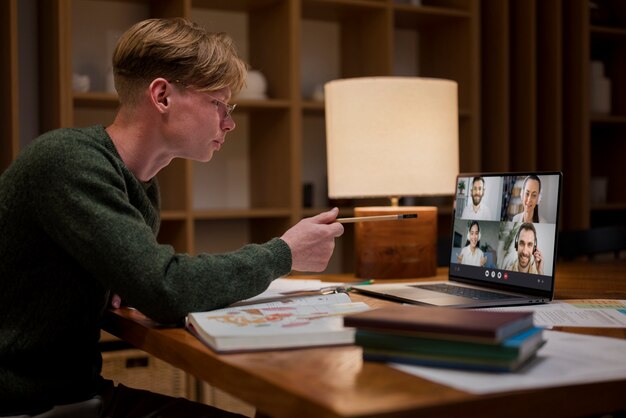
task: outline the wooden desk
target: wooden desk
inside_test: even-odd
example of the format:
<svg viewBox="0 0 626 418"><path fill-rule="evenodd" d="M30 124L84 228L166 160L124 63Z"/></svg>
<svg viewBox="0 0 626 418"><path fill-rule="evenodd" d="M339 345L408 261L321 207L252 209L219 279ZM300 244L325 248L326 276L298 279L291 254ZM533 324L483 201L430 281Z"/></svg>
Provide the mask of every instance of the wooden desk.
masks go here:
<svg viewBox="0 0 626 418"><path fill-rule="evenodd" d="M182 328L162 328L136 311L129 309L117 309L106 314L104 329L139 348L174 365L255 406L263 414L275 417L428 417L443 416L484 417L493 416L526 417L588 416L626 410L624 391L626 380L496 394L481 396L467 393L400 372L380 363L362 362L360 347L353 346L277 351L243 354L217 355ZM556 298L615 298L626 299L626 262L609 263L580 263L557 266ZM353 294L353 300L366 300L371 306L381 306L390 302ZM318 276L328 281L346 281L350 276ZM609 331L612 336L626 338L626 328ZM437 277L446 277L446 270L440 269Z"/></svg>

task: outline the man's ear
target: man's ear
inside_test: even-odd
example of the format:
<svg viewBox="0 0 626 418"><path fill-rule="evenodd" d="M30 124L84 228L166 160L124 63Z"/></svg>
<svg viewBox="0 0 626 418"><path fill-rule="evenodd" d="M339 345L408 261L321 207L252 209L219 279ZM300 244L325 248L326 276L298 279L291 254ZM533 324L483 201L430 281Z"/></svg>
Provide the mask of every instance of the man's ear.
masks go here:
<svg viewBox="0 0 626 418"><path fill-rule="evenodd" d="M162 78L157 78L152 81L149 86L149 90L151 102L160 113L167 113L169 110L169 106L171 98L172 87L170 83L166 80Z"/></svg>

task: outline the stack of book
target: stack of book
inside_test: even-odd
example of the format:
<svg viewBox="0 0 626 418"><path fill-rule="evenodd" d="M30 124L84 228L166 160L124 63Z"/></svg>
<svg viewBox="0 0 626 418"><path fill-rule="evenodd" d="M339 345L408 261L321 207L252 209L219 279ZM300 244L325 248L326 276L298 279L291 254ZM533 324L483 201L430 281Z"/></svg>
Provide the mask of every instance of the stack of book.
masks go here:
<svg viewBox="0 0 626 418"><path fill-rule="evenodd" d="M344 317L344 326L356 328L355 343L363 348L363 360L412 364L439 367L500 372L514 371L530 360L544 343L542 328L534 327L532 312L493 312L431 307L415 307L403 305L376 309Z"/></svg>

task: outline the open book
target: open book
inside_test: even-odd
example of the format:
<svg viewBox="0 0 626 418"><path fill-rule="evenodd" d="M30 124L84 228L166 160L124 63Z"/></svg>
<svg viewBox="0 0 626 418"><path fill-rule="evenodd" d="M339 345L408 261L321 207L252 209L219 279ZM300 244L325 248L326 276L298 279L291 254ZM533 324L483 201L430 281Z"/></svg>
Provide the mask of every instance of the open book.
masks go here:
<svg viewBox="0 0 626 418"><path fill-rule="evenodd" d="M187 328L202 341L215 351L221 353L306 347L330 345L352 344L354 340L354 329L343 327L343 315L368 310L368 306L361 302L351 302L347 293L333 293L333 294L284 299L279 301L241 306L236 306L212 311L191 313L187 317Z"/></svg>

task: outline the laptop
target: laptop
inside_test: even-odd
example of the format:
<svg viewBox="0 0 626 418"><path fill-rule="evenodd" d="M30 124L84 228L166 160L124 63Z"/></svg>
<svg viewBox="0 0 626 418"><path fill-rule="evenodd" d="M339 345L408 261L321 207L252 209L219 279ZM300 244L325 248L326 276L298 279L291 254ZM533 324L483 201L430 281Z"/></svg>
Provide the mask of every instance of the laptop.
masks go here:
<svg viewBox="0 0 626 418"><path fill-rule="evenodd" d="M553 299L562 176L561 172L528 172L524 173L475 173L458 175L454 187L456 191L452 219L449 272L448 281L427 281L353 286L361 293L413 304L467 308L522 305L544 303Z"/></svg>

